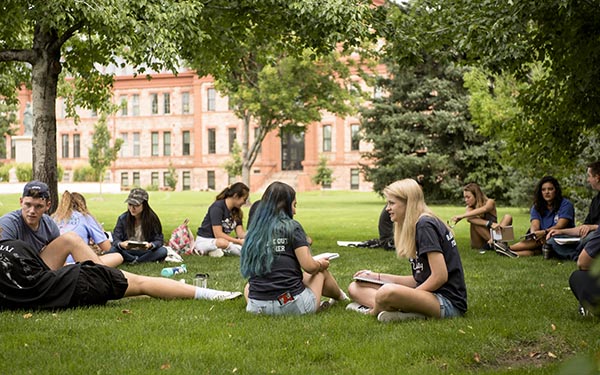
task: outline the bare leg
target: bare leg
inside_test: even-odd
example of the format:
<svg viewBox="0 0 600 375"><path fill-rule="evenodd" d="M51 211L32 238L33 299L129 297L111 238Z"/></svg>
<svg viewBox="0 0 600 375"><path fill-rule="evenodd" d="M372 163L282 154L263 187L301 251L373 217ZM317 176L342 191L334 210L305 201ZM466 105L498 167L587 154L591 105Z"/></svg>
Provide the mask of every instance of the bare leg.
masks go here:
<svg viewBox="0 0 600 375"><path fill-rule="evenodd" d="M388 284L381 286L377 292L375 298L376 302L371 314L376 315L383 311L394 311L399 310L405 312L409 312L418 313L437 318L441 317L440 303L436 296L430 292L419 290L409 287L397 284Z"/></svg>
<svg viewBox="0 0 600 375"><path fill-rule="evenodd" d="M61 268L64 264L68 255L72 254L75 261L80 262L89 260L95 263L102 264L113 267L122 263L122 256L119 254L108 254L100 257L74 232L70 232L62 235L55 239L49 244L44 249L40 254L40 256L50 269L55 270Z"/></svg>
<svg viewBox="0 0 600 375"><path fill-rule="evenodd" d="M471 248L476 249L481 249L484 245L490 241L491 237L489 231L486 227L480 225L470 224L470 230Z"/></svg>
<svg viewBox="0 0 600 375"><path fill-rule="evenodd" d="M349 295L352 300L360 304L371 308L375 306L375 297L380 285L371 283L361 282L352 282L348 288Z"/></svg>
<svg viewBox="0 0 600 375"><path fill-rule="evenodd" d="M188 284L184 284L175 280L165 278L144 276L122 271L128 281L129 285L125 293L126 297L142 295L146 295L157 298L166 299L194 299L196 290L195 286Z"/></svg>
<svg viewBox="0 0 600 375"><path fill-rule="evenodd" d="M512 216L508 214L505 214L502 219L499 224L501 225L499 226L506 227L512 225Z"/></svg>
<svg viewBox="0 0 600 375"><path fill-rule="evenodd" d="M519 255L519 257L531 256L537 253L541 252L542 243L534 240L525 240L514 244L510 246L511 250Z"/></svg>

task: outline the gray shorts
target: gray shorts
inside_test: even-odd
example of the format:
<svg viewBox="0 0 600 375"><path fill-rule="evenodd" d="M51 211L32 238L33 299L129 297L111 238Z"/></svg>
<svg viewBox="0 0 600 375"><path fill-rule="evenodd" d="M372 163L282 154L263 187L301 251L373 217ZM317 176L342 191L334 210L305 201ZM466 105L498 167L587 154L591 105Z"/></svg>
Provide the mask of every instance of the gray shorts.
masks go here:
<svg viewBox="0 0 600 375"><path fill-rule="evenodd" d="M462 316L462 312L455 307L453 305L447 298L437 293L433 293L437 298L440 304L440 318L450 318Z"/></svg>
<svg viewBox="0 0 600 375"><path fill-rule="evenodd" d="M310 288L306 288L303 292L294 296L294 300L283 305L280 304L278 300L262 300L248 299L248 303L246 307L246 311L257 314L278 315L299 315L311 313L315 313L318 307L315 295Z"/></svg>

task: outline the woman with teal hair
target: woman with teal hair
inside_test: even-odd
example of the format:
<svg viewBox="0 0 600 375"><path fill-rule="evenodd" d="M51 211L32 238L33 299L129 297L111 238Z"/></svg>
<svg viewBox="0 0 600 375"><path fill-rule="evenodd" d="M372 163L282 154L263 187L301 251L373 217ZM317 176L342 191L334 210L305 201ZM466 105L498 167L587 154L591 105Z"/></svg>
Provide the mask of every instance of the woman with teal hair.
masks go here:
<svg viewBox="0 0 600 375"><path fill-rule="evenodd" d="M251 313L274 315L288 315L312 313L340 300L348 300L346 294L341 290L333 276L328 270L329 259L313 259L306 234L299 222L293 219L296 209L296 195L293 188L283 182L273 182L264 193L259 206L248 229L247 235L243 245L241 257L241 274L249 280L245 293L247 304L246 310ZM331 299L319 304L322 295Z"/></svg>

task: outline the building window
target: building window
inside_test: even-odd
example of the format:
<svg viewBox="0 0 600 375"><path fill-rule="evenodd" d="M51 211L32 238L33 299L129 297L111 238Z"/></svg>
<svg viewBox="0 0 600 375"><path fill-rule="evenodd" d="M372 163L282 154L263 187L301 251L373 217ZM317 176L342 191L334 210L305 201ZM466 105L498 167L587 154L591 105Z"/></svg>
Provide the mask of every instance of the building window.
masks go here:
<svg viewBox="0 0 600 375"><path fill-rule="evenodd" d="M128 172L122 172L121 175L121 186L125 187L129 186L129 179Z"/></svg>
<svg viewBox="0 0 600 375"><path fill-rule="evenodd" d="M190 155L191 151L191 143L190 145L191 140L190 135L190 131L183 131L182 136L182 155Z"/></svg>
<svg viewBox="0 0 600 375"><path fill-rule="evenodd" d="M121 133L120 136L123 141L123 142L120 149L119 154L120 157L125 157L129 156L127 151L129 146L128 143L128 133Z"/></svg>
<svg viewBox="0 0 600 375"><path fill-rule="evenodd" d="M213 190L215 189L215 171L210 170L212 171L207 171L207 188Z"/></svg>
<svg viewBox="0 0 600 375"><path fill-rule="evenodd" d="M133 181L132 179L133 186L139 187L140 185L140 172L133 172Z"/></svg>
<svg viewBox="0 0 600 375"><path fill-rule="evenodd" d="M331 134L331 125L324 125L322 129L323 133L323 142L322 149L323 147L323 152L330 152L332 149L331 141L332 143Z"/></svg>
<svg viewBox="0 0 600 375"><path fill-rule="evenodd" d="M81 145L80 144L80 134L74 134L73 137L73 157L75 158L79 158L81 157L80 152Z"/></svg>
<svg viewBox="0 0 600 375"><path fill-rule="evenodd" d="M159 154L159 136L158 132L152 132L151 135L151 155L154 156L158 156Z"/></svg>
<svg viewBox="0 0 600 375"><path fill-rule="evenodd" d="M352 124L351 127L351 151L357 151L359 150L360 138L359 129L360 129L358 124Z"/></svg>
<svg viewBox="0 0 600 375"><path fill-rule="evenodd" d="M169 114L171 113L170 94L168 93L164 93L163 96L163 113L165 114Z"/></svg>
<svg viewBox="0 0 600 375"><path fill-rule="evenodd" d="M128 108L127 97L123 95L124 96L120 96L120 101L121 112L121 116L127 116L128 114Z"/></svg>
<svg viewBox="0 0 600 375"><path fill-rule="evenodd" d="M215 111L216 109L216 90L213 88L208 88L207 91L207 111Z"/></svg>
<svg viewBox="0 0 600 375"><path fill-rule="evenodd" d="M171 154L171 132L164 132L163 135L163 155L166 156L170 156Z"/></svg>
<svg viewBox="0 0 600 375"><path fill-rule="evenodd" d="M152 94L151 95L151 108L152 114L158 114L158 94L154 93Z"/></svg>
<svg viewBox="0 0 600 375"><path fill-rule="evenodd" d="M62 137L62 158L68 158L69 156L69 135L67 134L63 134Z"/></svg>
<svg viewBox="0 0 600 375"><path fill-rule="evenodd" d="M132 97L132 115L134 116L138 116L140 115L139 98L139 94L134 94Z"/></svg>
<svg viewBox="0 0 600 375"><path fill-rule="evenodd" d="M359 169L355 168L352 168L350 172L351 172L350 185L350 189L353 190L358 190L359 188Z"/></svg>
<svg viewBox="0 0 600 375"><path fill-rule="evenodd" d="M140 133L138 132L134 132L133 135L133 156L140 156Z"/></svg>
<svg viewBox="0 0 600 375"><path fill-rule="evenodd" d="M182 114L189 114L190 112L190 96L189 92L183 92L182 95Z"/></svg>
<svg viewBox="0 0 600 375"><path fill-rule="evenodd" d="M237 129L235 128L230 128L228 129L229 147L229 152L232 152L234 144L235 144L237 136Z"/></svg>
<svg viewBox="0 0 600 375"><path fill-rule="evenodd" d="M190 190L191 188L191 176L190 171L183 171L182 174L182 190Z"/></svg>
<svg viewBox="0 0 600 375"><path fill-rule="evenodd" d="M209 129L208 130L208 153L211 154L215 154L216 152L216 130L213 128Z"/></svg>
<svg viewBox="0 0 600 375"><path fill-rule="evenodd" d="M163 172L163 186L167 187L168 185L169 187L169 182L170 174L167 170L166 172Z"/></svg>
<svg viewBox="0 0 600 375"><path fill-rule="evenodd" d="M159 186L159 173L157 172L152 172L151 175L151 185L154 187L158 188Z"/></svg>

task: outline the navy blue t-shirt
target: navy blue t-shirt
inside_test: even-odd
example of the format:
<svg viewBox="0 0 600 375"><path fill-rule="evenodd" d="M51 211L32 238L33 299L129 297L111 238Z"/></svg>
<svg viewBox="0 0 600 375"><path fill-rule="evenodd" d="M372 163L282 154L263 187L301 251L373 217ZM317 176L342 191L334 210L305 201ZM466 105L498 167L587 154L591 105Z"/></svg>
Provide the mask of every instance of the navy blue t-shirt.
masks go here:
<svg viewBox="0 0 600 375"><path fill-rule="evenodd" d="M227 207L224 199L216 201L210 206L206 215L205 216L201 225L197 231L197 235L204 238L216 238L212 226L221 226L224 233L228 234L235 230L238 225L242 225L242 223L234 220L230 211Z"/></svg>
<svg viewBox="0 0 600 375"><path fill-rule="evenodd" d="M428 262L427 253L432 252L442 252L447 268L448 278L447 282L438 289L433 292L441 295L448 299L452 304L455 307L463 313L467 312L467 294L462 264L453 233L439 220L430 216L423 216L417 221L416 228L416 240L417 254L416 259L410 259L414 279L416 280L417 286L422 284L431 274L430 266Z"/></svg>
<svg viewBox="0 0 600 375"><path fill-rule="evenodd" d="M271 272L262 276L252 276L249 280L249 298L259 300L275 300L277 297L286 292L296 295L304 291L305 287L303 283L303 273L300 265L294 250L304 246L309 246L306 234L300 224L294 220L293 223L293 232L291 238L283 236L276 236L273 238L272 249L276 254L271 268Z"/></svg>

